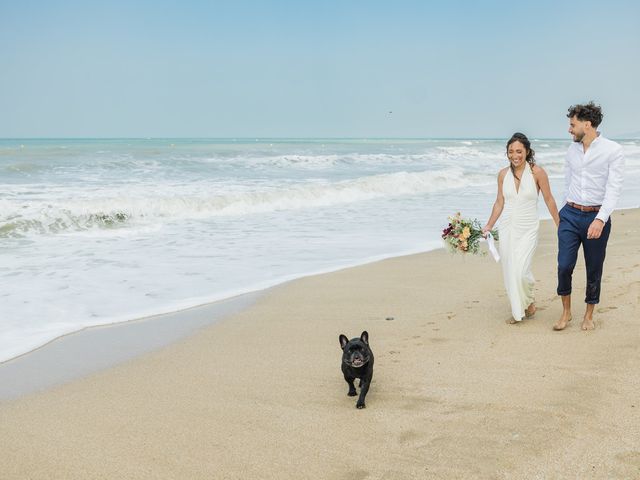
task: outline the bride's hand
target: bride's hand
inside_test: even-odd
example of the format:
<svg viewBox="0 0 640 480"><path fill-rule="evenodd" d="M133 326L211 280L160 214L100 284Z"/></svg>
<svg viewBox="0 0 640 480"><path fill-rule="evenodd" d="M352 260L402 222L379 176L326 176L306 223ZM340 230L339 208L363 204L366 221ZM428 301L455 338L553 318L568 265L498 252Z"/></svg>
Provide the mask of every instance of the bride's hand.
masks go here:
<svg viewBox="0 0 640 480"><path fill-rule="evenodd" d="M488 225L484 225L486 226L482 228L482 236L486 238L488 233L492 230L491 229Z"/></svg>

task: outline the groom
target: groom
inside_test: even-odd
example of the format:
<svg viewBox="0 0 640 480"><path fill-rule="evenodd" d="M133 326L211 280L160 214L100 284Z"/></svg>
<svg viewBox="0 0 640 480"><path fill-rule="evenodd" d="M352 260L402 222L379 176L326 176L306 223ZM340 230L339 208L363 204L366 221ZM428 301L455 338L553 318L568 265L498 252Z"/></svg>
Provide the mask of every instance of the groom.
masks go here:
<svg viewBox="0 0 640 480"><path fill-rule="evenodd" d="M582 330L594 330L593 311L595 306L599 301L602 274L607 242L611 227L610 216L615 207L619 197L623 180L624 159L621 145L603 137L597 129L603 118L601 107L591 102L584 105L577 105L570 107L567 116L569 120L569 130L574 142L569 148L565 160L565 204L560 213L560 221L558 229L558 283L557 294L562 297L563 312L561 317L554 326L554 330L564 330L571 319L572 274L577 260L578 250L582 244L584 254L587 278L586 291L586 309L582 324Z"/></svg>

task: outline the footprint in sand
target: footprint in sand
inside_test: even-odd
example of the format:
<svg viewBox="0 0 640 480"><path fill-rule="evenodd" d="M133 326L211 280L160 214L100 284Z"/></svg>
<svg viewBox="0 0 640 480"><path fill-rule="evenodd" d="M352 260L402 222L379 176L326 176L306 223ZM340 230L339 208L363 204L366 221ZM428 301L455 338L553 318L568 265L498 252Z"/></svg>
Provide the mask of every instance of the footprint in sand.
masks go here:
<svg viewBox="0 0 640 480"><path fill-rule="evenodd" d="M640 469L640 451L631 451L616 455L616 459L624 463Z"/></svg>
<svg viewBox="0 0 640 480"><path fill-rule="evenodd" d="M406 430L402 432L401 432L399 436L399 444L413 443L417 440L424 436L424 434L420 432L413 430Z"/></svg>
<svg viewBox="0 0 640 480"><path fill-rule="evenodd" d="M602 307L597 309L598 314L599 313L603 313L608 312L608 311L617 309L619 307L613 306L609 306L611 307Z"/></svg>
<svg viewBox="0 0 640 480"><path fill-rule="evenodd" d="M614 295L614 298L618 298L635 292L636 288L637 290L640 285L640 282L636 281L630 283L626 286L625 291Z"/></svg>
<svg viewBox="0 0 640 480"><path fill-rule="evenodd" d="M342 477L346 480L364 480L368 478L369 477L369 473L368 471L360 470L351 470L346 474Z"/></svg>
<svg viewBox="0 0 640 480"><path fill-rule="evenodd" d="M432 343L444 343L449 341L448 339L439 337L433 337L428 340Z"/></svg>
<svg viewBox="0 0 640 480"><path fill-rule="evenodd" d="M423 411L428 408L430 405L443 403L440 400L434 397L424 396L408 396L404 395L404 403L399 407L404 410L419 411Z"/></svg>

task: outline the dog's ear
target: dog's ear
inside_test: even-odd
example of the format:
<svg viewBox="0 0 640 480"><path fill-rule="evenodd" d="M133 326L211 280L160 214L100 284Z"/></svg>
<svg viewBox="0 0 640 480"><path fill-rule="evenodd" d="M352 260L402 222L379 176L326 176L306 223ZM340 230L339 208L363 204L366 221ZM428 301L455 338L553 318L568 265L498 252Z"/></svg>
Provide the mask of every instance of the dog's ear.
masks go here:
<svg viewBox="0 0 640 480"><path fill-rule="evenodd" d="M363 331L360 338L364 343L368 345L369 343L368 333L367 331Z"/></svg>
<svg viewBox="0 0 640 480"><path fill-rule="evenodd" d="M349 341L347 337L343 334L340 334L339 337L339 341L342 349L344 349L347 344Z"/></svg>

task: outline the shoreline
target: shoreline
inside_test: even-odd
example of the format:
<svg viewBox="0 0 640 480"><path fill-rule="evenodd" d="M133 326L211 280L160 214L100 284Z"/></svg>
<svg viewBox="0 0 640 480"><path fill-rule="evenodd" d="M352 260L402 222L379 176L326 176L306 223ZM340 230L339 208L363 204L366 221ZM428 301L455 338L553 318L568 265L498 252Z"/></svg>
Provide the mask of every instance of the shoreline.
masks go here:
<svg viewBox="0 0 640 480"><path fill-rule="evenodd" d="M15 400L33 393L47 390L113 367L184 339L213 324L250 306L268 290L261 290L177 311L117 323L92 326L60 336L35 349L0 363L0 402Z"/></svg>
<svg viewBox="0 0 640 480"><path fill-rule="evenodd" d="M179 341L194 334L198 331L237 313L253 304L263 295L268 295L270 290L310 277L319 276L365 266L388 260L411 256L422 256L439 250L446 251L446 247L440 246L426 250L406 251L369 257L361 261L302 274L293 274L255 288L250 288L223 297L181 308L113 322L88 326L53 338L42 345L0 362L0 402L15 399L28 394L64 384L87 375L106 369ZM159 336L143 337L146 333L153 331L156 326L163 329ZM44 379L41 375L37 365L47 365L49 369ZM83 354L85 363L80 365L72 358L78 354ZM550 216L540 216L540 226L551 222ZM624 207L615 211L640 210L640 207ZM133 334L133 338L122 339L117 333ZM89 348L92 343L102 346L96 349ZM486 245L481 248L488 255ZM108 351L108 347L117 350Z"/></svg>
<svg viewBox="0 0 640 480"><path fill-rule="evenodd" d="M213 307L217 304L232 301L240 297L249 296L255 296L267 291L272 288L310 276L322 275L381 261L387 259L429 252L443 247L435 246L427 250L421 249L414 249L367 257L363 259L305 273L297 273L283 276L272 281L265 282L230 292L212 295L206 298L198 298L191 301L185 300L178 303L181 305L170 306L148 314L132 315L123 315L124 319L108 320L103 323L85 326L78 329L57 335L43 343L0 361L0 376L4 365L47 347L51 344L67 337L79 334L87 330L105 328L116 327L130 323L145 321L150 321L155 318L169 316L180 316L182 312L187 312L194 309ZM0 401L3 397L2 391L0 387Z"/></svg>
<svg viewBox="0 0 640 480"><path fill-rule="evenodd" d="M411 251L367 257L362 263L357 262L304 274L292 275L262 286L215 300L161 313L109 323L88 326L53 338L42 345L0 362L0 402L14 400L26 395L58 386L106 369L179 341L194 334L199 330L235 314L248 307L272 289L309 277L324 275L400 257L424 254L445 248L435 247L429 250ZM83 355L81 364L76 360L76 355ZM43 377L41 368L44 364L47 369ZM118 334L133 335L123 338ZM153 332L159 326L161 333Z"/></svg>

